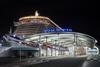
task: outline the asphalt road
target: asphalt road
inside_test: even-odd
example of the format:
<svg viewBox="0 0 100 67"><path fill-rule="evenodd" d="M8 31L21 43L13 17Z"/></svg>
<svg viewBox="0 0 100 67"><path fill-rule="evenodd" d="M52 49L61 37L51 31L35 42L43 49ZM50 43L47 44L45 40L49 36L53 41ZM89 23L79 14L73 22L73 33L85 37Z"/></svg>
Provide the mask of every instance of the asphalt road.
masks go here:
<svg viewBox="0 0 100 67"><path fill-rule="evenodd" d="M92 60L87 61L86 58L81 58L83 57L79 58L66 58L60 59L52 60L48 62L37 64L30 66L28 67L100 67L100 61L96 61Z"/></svg>
<svg viewBox="0 0 100 67"><path fill-rule="evenodd" d="M30 67L82 67L83 64L86 59L84 58L63 58L61 59L50 60L50 61L44 63L36 64L29 66Z"/></svg>
<svg viewBox="0 0 100 67"><path fill-rule="evenodd" d="M83 67L100 67L100 61L97 61L93 60L95 61L92 60L90 61L85 61L82 66Z"/></svg>
<svg viewBox="0 0 100 67"><path fill-rule="evenodd" d="M33 62L34 58L33 59L30 58L29 60L32 60L29 63L23 63L24 62L20 63L19 61L18 63L12 63L12 62L14 62L16 59L11 61L11 62L10 59L9 60L7 58L5 63L2 63L0 62L0 67L100 67L100 62L97 61L94 61L92 60L92 61L87 61L86 58L82 57L79 58L79 57L77 57L76 58L75 57L73 58L73 57L66 57L66 58L53 59L51 60L51 59L45 62L38 63L36 64ZM38 62L43 59L39 59L37 60ZM1 62L4 59L0 60ZM5 61L5 60L4 61ZM8 61L7 61L8 60ZM9 62L9 63L8 63ZM10 63L11 63L11 64ZM32 64L31 64L32 63Z"/></svg>

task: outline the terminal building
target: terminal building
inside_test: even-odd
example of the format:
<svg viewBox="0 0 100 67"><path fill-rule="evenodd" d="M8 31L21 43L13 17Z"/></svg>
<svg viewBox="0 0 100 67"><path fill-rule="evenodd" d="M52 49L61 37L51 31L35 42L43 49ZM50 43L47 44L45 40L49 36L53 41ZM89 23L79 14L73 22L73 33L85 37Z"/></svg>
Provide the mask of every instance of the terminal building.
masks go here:
<svg viewBox="0 0 100 67"><path fill-rule="evenodd" d="M63 29L58 25L50 19L47 17L43 16L39 16L38 12L36 10L35 15L36 16L27 16L19 18L18 22L14 22L14 24L16 28L14 32L3 36L3 38L0 42L0 57L9 57L7 56L14 57L22 56L25 57L40 57L44 56L42 57L55 56L61 56L65 55L66 57L69 56L80 56L84 55L86 56L92 54L99 54L99 50L96 46L97 40L91 36L89 35L77 32L73 32L72 29Z"/></svg>

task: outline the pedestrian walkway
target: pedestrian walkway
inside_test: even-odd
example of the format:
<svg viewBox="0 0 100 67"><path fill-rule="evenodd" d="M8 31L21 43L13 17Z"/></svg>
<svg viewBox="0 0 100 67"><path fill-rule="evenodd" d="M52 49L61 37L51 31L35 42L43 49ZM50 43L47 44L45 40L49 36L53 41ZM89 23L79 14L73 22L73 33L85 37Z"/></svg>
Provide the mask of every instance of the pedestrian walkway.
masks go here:
<svg viewBox="0 0 100 67"><path fill-rule="evenodd" d="M51 60L63 58L67 58L67 56L48 56L46 57L39 57L41 58Z"/></svg>
<svg viewBox="0 0 100 67"><path fill-rule="evenodd" d="M39 57L31 58L21 59L20 61L20 59L11 63L3 65L0 65L0 67L27 67L29 65L42 63L47 62L51 60L63 58L67 57L65 56L55 56L51 57L50 56L46 57Z"/></svg>
<svg viewBox="0 0 100 67"><path fill-rule="evenodd" d="M69 58L69 56L51 56L43 57L44 56L40 57L31 58L21 59L20 61L20 59L14 62L0 66L1 67L26 67L30 65L42 63L51 61L52 60L65 58ZM84 56L77 56L80 57L86 57Z"/></svg>

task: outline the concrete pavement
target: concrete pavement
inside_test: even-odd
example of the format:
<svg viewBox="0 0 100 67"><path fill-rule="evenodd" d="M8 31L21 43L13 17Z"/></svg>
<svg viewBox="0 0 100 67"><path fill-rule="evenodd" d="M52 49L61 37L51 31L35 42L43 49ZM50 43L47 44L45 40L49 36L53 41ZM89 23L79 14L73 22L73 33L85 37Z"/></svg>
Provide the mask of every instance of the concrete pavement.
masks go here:
<svg viewBox="0 0 100 67"><path fill-rule="evenodd" d="M100 66L100 62L94 61L88 61L86 60L86 56L79 56L75 57L61 56L55 56L51 57L50 56L46 57L42 57L36 58L38 57L34 58L31 58L23 59L20 61L18 60L8 64L0 65L0 67L99 67Z"/></svg>
<svg viewBox="0 0 100 67"><path fill-rule="evenodd" d="M36 57L34 58L30 58L22 59L20 62L20 59L15 60L17 61L14 60L14 61L9 63L8 61L8 64L4 64L0 65L0 67L24 67L30 65L42 63L47 62L51 60L57 59L66 58L66 56L57 56L51 57L47 56L49 57L38 57L40 58ZM12 60L8 60L11 61L12 61ZM7 60L6 59L6 61L7 61Z"/></svg>

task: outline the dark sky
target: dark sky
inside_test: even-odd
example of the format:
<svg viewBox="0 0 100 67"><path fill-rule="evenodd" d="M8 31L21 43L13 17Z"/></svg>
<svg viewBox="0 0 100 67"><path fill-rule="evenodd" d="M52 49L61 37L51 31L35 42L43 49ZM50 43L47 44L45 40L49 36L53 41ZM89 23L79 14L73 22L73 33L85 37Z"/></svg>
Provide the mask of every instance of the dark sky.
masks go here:
<svg viewBox="0 0 100 67"><path fill-rule="evenodd" d="M10 27L13 27L13 23L14 21L18 21L18 17L19 18L23 16L34 15L35 10L39 10L37 11L41 14L40 15L46 16L50 18L56 23L60 26L64 28L72 28L74 31L83 33L88 34L94 37L100 42L100 29L99 31L100 27L99 22L97 18L98 12L96 2L95 0L93 1L85 0L81 1L83 0L52 0L54 1L50 0L45 0L47 1L41 0L1 0L0 5L0 9L1 7L0 12L1 10L0 14L2 18L0 20L0 34L3 34L8 33Z"/></svg>

